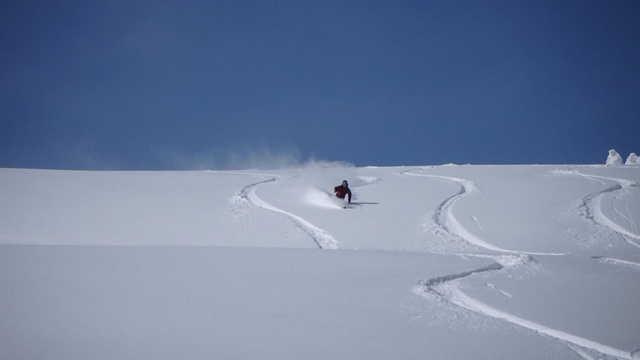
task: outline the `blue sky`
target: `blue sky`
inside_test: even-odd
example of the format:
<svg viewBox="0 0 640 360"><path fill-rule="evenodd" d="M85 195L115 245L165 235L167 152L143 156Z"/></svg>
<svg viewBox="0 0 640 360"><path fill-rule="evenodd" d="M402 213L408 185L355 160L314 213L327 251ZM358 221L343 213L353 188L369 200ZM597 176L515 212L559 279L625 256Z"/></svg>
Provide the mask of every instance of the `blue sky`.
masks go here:
<svg viewBox="0 0 640 360"><path fill-rule="evenodd" d="M254 166L258 163L301 162L310 159L347 162L357 166L380 165L559 163L604 163L611 147L624 156L640 150L640 1L238 1L113 1L4 1L0 2L0 167L87 169L160 169L231 168Z"/></svg>

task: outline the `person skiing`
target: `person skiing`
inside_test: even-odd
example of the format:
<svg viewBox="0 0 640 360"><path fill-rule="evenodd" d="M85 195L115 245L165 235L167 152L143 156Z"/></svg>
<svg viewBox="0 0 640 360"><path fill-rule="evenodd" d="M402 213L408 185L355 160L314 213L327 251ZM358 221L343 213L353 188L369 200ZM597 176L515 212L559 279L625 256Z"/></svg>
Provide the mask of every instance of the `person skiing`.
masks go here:
<svg viewBox="0 0 640 360"><path fill-rule="evenodd" d="M352 195L351 191L348 186L348 182L345 180L343 180L341 185L334 187L334 193L336 197L343 199L348 196L347 200L349 204L351 202Z"/></svg>

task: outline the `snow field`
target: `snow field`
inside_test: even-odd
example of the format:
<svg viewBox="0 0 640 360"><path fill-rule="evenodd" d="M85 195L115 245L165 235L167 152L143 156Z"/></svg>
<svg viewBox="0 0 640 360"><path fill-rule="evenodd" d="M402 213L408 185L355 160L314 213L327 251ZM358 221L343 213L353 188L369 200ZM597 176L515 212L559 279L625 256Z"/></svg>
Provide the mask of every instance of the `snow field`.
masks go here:
<svg viewBox="0 0 640 360"><path fill-rule="evenodd" d="M424 358L425 354L442 359L475 358L569 359L638 358L640 326L637 303L640 287L640 190L640 166L468 166L355 168L339 164L313 164L299 169L195 172L86 172L0 169L0 304L6 315L0 318L0 355L4 358L231 358ZM344 202L331 196L331 191L343 178L348 180L354 193L353 208L343 209Z"/></svg>

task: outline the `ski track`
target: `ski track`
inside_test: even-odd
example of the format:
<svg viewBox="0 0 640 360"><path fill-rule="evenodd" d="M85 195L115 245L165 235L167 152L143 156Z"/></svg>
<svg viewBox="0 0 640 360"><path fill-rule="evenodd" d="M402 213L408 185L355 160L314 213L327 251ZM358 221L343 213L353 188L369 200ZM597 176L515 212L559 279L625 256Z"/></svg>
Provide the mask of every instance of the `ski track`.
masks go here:
<svg viewBox="0 0 640 360"><path fill-rule="evenodd" d="M453 214L453 206L460 198L480 191L472 181L458 178L436 175L418 174L407 171L400 174L429 177L454 182L460 185L460 191L444 200L434 211L433 223L445 233L484 249L509 254L500 256L465 254L469 256L492 258L493 264L474 270L446 275L420 281L413 289L414 293L429 298L433 296L467 310L517 325L561 341L583 358L586 354L583 348L608 356L612 356L621 359L636 359L636 353L622 350L533 322L490 306L465 294L459 287L459 283L462 279L478 274L506 269L536 261L529 255L567 255L562 254L526 252L504 249L488 243L466 229ZM608 178L575 172L575 174L605 183L597 179L613 181L617 184L597 193L583 197L586 218L626 236L636 239L640 239L635 230L635 225L629 217L614 210L620 216L630 222L633 232L627 231L605 216L600 207L600 197L605 194L637 186L635 183L622 179ZM288 217L314 240L320 249L338 249L338 243L330 234L296 215L278 208L260 199L255 192L257 185L278 181L277 176L266 180L261 181L245 186L239 193L239 197L258 207L283 214ZM631 267L640 270L640 264L612 258L593 257L601 262ZM508 297L510 295L501 291L491 284L486 284ZM476 226L481 229L476 218L473 217ZM640 246L633 242L629 243Z"/></svg>
<svg viewBox="0 0 640 360"><path fill-rule="evenodd" d="M451 281L467 277L474 274L492 271L502 270L504 267L496 262L492 264L482 268L465 272L447 275L434 278L424 281L419 282L419 286L424 289L428 291L435 291L437 286Z"/></svg>
<svg viewBox="0 0 640 360"><path fill-rule="evenodd" d="M320 249L338 249L338 242L326 231L312 224L301 217L281 209L266 202L259 198L255 192L255 188L258 186L266 183L278 181L278 177L272 177L272 178L254 183L246 186L242 188L237 196L247 201L255 206L271 211L282 214L290 218L297 226L311 237L318 247Z"/></svg>
<svg viewBox="0 0 640 360"><path fill-rule="evenodd" d="M559 256L567 254L559 253L546 253L519 251L506 249L496 246L480 238L463 226L453 213L453 208L455 203L464 196L474 194L479 192L478 187L471 181L464 179L438 175L418 174L414 173L411 170L400 173L406 175L427 177L455 182L459 184L460 188L459 192L444 200L434 211L433 221L436 226L452 236L463 240L478 247L497 252L512 254L547 255ZM472 217L477 227L480 227L476 218Z"/></svg>
<svg viewBox="0 0 640 360"><path fill-rule="evenodd" d="M629 214L628 209L625 204L626 214L623 214L612 205L612 212L616 214L629 223L630 230L626 229L613 220L606 216L602 209L602 197L607 194L617 192L619 193L614 197L613 202L621 198L625 193L633 191L639 184L625 179L584 174L574 170L569 172L570 174L584 177L588 179L597 181L606 186L607 184L602 180L615 182L616 184L598 192L585 196L582 200L581 208L583 209L583 213L586 218L623 236L626 242L636 247L640 247L640 243L633 240L640 240L640 236L638 233L637 226Z"/></svg>
<svg viewBox="0 0 640 360"><path fill-rule="evenodd" d="M588 349L607 355L622 359L634 359L634 354L630 352L619 349L555 329L527 320L492 307L466 295L456 286L449 287L450 294L448 297L451 302L459 306L475 312L512 323L529 329L550 337Z"/></svg>
<svg viewBox="0 0 640 360"><path fill-rule="evenodd" d="M612 356L619 359L636 359L636 352L630 352L619 349L591 340L533 322L490 306L465 294L460 288L459 281L472 275L501 270L512 267L523 260L527 262L535 262L534 258L529 257L516 259L509 265L494 258L495 263L478 269L460 273L442 276L419 282L412 290L418 295L430 299L434 296L439 299L470 311L496 319L509 322L564 342L573 350L582 356L586 353L581 349L587 349L605 355ZM486 284L500 292L505 296L510 297L510 295L501 291L490 284ZM633 263L635 267L640 265Z"/></svg>
<svg viewBox="0 0 640 360"><path fill-rule="evenodd" d="M597 260L603 263L626 267L634 269L640 271L640 263L619 259L608 257L593 256L592 258Z"/></svg>
<svg viewBox="0 0 640 360"><path fill-rule="evenodd" d="M483 255L482 257L492 258L494 263L482 268L466 272L442 276L419 282L414 288L414 293L428 298L433 295L440 299L465 309L487 316L512 323L564 342L583 358L585 353L581 348L621 359L634 359L636 355L632 353L542 325L492 307L465 294L459 287L460 280L473 275L493 271L497 271L535 261L530 255L554 256L562 256L568 254L527 252L504 249L489 243L467 230L453 214L453 206L460 198L479 192L478 187L471 181L463 179L438 175L418 174L407 171L401 174L416 176L422 176L456 182L460 185L460 191L446 199L435 209L433 218L434 224L446 233L484 249L513 255L505 255L501 257ZM606 193L637 185L634 183L619 179L609 179L619 183L603 192L591 195L584 199L585 204L589 204L593 198ZM639 264L613 259L606 259L601 261L638 268ZM493 286L495 290L510 298L510 295L501 291ZM476 226L481 229L476 218L472 217ZM598 213L602 215L602 211L597 207ZM608 221L607 226L612 226ZM510 260L504 258L515 258ZM486 285L492 287L491 283Z"/></svg>

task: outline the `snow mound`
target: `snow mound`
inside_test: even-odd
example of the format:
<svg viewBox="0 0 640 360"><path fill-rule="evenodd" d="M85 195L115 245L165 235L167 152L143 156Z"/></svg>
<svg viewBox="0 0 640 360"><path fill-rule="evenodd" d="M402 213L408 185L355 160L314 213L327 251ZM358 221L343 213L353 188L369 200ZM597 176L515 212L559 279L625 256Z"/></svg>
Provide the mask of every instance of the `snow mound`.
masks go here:
<svg viewBox="0 0 640 360"><path fill-rule="evenodd" d="M609 149L609 154L606 161L606 165L612 166L615 165L622 165L623 163L622 157L619 154L615 149L611 149L610 151Z"/></svg>

